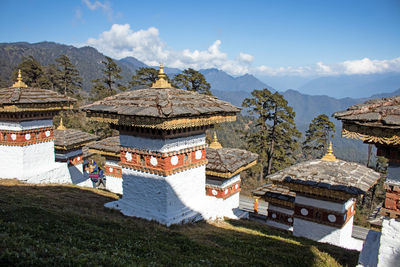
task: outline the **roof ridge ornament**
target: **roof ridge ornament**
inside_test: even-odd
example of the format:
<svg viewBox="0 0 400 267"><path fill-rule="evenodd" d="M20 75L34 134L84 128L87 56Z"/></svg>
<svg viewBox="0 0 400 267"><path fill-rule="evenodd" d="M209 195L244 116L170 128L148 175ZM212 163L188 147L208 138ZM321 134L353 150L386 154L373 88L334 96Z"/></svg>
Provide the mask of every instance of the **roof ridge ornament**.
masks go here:
<svg viewBox="0 0 400 267"><path fill-rule="evenodd" d="M165 75L163 65L164 64L160 63L160 68L158 76L158 80L157 80L152 84L151 88L172 88L172 85L168 82L166 74Z"/></svg>
<svg viewBox="0 0 400 267"><path fill-rule="evenodd" d="M333 153L332 141L331 143L330 141L329 146L327 150L327 153L320 159L323 161L331 161L329 162L337 161L337 159Z"/></svg>
<svg viewBox="0 0 400 267"><path fill-rule="evenodd" d="M22 80L21 70L19 68L18 73L17 82L16 82L11 86L14 88L24 87L28 87Z"/></svg>
<svg viewBox="0 0 400 267"><path fill-rule="evenodd" d="M63 124L63 120L61 116L59 127L58 125L57 130L66 130L67 129Z"/></svg>
<svg viewBox="0 0 400 267"><path fill-rule="evenodd" d="M217 135L215 131L214 130L213 139L210 145L209 144L209 148L217 149L222 148L222 146L218 141Z"/></svg>

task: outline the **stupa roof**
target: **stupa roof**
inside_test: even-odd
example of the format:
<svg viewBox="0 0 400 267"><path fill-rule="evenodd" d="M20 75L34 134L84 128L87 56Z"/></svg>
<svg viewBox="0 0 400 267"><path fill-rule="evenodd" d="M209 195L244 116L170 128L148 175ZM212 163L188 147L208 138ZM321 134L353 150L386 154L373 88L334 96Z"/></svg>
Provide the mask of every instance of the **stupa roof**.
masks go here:
<svg viewBox="0 0 400 267"><path fill-rule="evenodd" d="M42 89L33 87L29 87L24 83L22 81L22 77L19 71L18 81L12 86L7 88L0 88L0 112L8 112L6 113L15 112L38 111L72 109L72 105L76 100L72 98L64 96L56 92L49 90Z"/></svg>
<svg viewBox="0 0 400 267"><path fill-rule="evenodd" d="M295 199L296 194L294 192L290 191L288 187L282 186L277 185L272 183L268 183L268 184L263 185L252 191L253 196L263 198L265 201L279 205L290 206L292 207Z"/></svg>
<svg viewBox="0 0 400 267"><path fill-rule="evenodd" d="M367 142L394 145L400 145L400 96L396 96L394 97L374 99L367 101L364 103L351 106L347 110L334 113L333 117L343 122L343 128L342 135L345 137L360 139Z"/></svg>
<svg viewBox="0 0 400 267"><path fill-rule="evenodd" d="M166 130L214 124L229 121L234 121L240 109L227 102L219 100L215 97L201 94L185 90L174 88L164 79L162 68L160 68L159 80L149 88L125 92L109 97L86 106L83 109L87 114L90 119L94 120L139 127L146 127Z"/></svg>
<svg viewBox="0 0 400 267"><path fill-rule="evenodd" d="M80 148L92 141L98 140L98 136L84 132L80 130L72 129L66 129L62 124L62 120L58 128L54 130L54 134L55 138L54 143L56 149L66 150L70 150L76 148Z"/></svg>
<svg viewBox="0 0 400 267"><path fill-rule="evenodd" d="M225 178L230 178L244 170L256 164L258 156L257 154L250 152L246 150L231 148L216 148L208 147L206 151L206 156L208 163L206 166L206 174L208 175L220 177Z"/></svg>
<svg viewBox="0 0 400 267"><path fill-rule="evenodd" d="M112 136L114 137L109 137L92 143L88 145L89 148L91 152L97 153L103 155L108 155L112 156L119 157L121 147L120 146L120 137L118 136Z"/></svg>
<svg viewBox="0 0 400 267"><path fill-rule="evenodd" d="M275 173L266 177L273 182L289 187L292 191L323 196L331 198L336 198L340 199L365 193L380 177L379 173L358 163L348 162L342 160L326 161L328 160L317 159L296 164Z"/></svg>

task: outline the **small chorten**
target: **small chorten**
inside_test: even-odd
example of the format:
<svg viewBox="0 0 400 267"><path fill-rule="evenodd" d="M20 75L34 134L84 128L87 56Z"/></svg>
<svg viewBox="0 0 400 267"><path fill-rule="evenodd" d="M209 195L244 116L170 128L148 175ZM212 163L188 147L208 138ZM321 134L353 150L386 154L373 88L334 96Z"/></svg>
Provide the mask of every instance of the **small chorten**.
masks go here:
<svg viewBox="0 0 400 267"><path fill-rule="evenodd" d="M22 87L28 87L22 80L21 70L19 68L18 73L17 82L15 82L12 86L13 88Z"/></svg>
<svg viewBox="0 0 400 267"><path fill-rule="evenodd" d="M163 64L160 64L160 68L158 76L159 79L152 84L151 88L172 88L172 85L168 82L166 78L167 78L166 74L164 73Z"/></svg>
<svg viewBox="0 0 400 267"><path fill-rule="evenodd" d="M334 162L332 161L337 161L337 159L333 153L332 141L331 143L330 141L329 146L327 150L327 153L320 159L323 161L329 161Z"/></svg>
<svg viewBox="0 0 400 267"><path fill-rule="evenodd" d="M222 145L219 143L216 132L214 130L212 142L210 143L209 148L217 149L222 148Z"/></svg>
<svg viewBox="0 0 400 267"><path fill-rule="evenodd" d="M55 162L54 145L54 133L53 118L63 110L72 109L75 99L64 96L50 90L27 86L22 80L21 70L19 70L17 80L12 86L0 89L0 178L15 178L30 183L69 183L71 179L66 165Z"/></svg>

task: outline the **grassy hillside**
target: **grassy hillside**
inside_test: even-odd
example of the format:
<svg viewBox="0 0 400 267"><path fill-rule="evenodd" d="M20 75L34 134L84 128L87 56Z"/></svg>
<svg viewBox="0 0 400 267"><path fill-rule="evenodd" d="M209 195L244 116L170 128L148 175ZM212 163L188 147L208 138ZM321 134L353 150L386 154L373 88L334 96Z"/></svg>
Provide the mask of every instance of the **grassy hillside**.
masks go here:
<svg viewBox="0 0 400 267"><path fill-rule="evenodd" d="M115 194L92 189L83 189L75 186L41 185L36 186L21 184L13 180L0 180L0 265L28 265L33 266L56 265L123 265L167 265L171 266L182 265L239 265L258 266L262 265L273 266L338 266L343 265L354 266L357 262L358 252L350 251L333 246L314 242L301 238L294 238L288 233L275 230L256 222L244 221L203 222L167 228L156 223L122 216L119 212L104 208L103 204L118 198Z"/></svg>

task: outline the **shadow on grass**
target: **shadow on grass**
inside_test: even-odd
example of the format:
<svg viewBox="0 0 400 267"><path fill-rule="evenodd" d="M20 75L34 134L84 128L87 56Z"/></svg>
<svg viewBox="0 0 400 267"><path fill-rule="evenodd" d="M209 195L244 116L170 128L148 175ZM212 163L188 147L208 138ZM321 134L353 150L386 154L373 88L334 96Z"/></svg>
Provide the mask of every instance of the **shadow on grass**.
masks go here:
<svg viewBox="0 0 400 267"><path fill-rule="evenodd" d="M125 217L118 212L103 207L104 203L117 199L116 194L90 189L86 190L73 186L37 186L16 184L12 185L4 185L0 180L0 265L115 265L120 266L137 265L220 265L293 266L338 266L337 262L351 266L355 265L357 256L354 252L290 236L286 233L275 230L261 224L248 221L232 221L216 223L203 222L184 225L178 225L168 228L157 223L130 217ZM335 250L341 250L342 255Z"/></svg>
<svg viewBox="0 0 400 267"><path fill-rule="evenodd" d="M339 263L342 265L356 266L358 262L359 252L355 250L350 250L339 247L331 244L323 243L316 242L306 238L293 236L291 232L283 230L272 228L274 227L269 227L261 223L255 222L231 220L227 220L226 222L233 226L238 227L246 228L255 231L259 232L266 235L274 235L276 239L276 237L286 238L299 243L306 249L311 250L314 248L318 249L318 251L327 253Z"/></svg>

